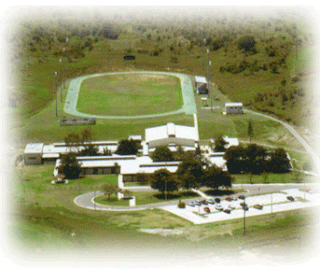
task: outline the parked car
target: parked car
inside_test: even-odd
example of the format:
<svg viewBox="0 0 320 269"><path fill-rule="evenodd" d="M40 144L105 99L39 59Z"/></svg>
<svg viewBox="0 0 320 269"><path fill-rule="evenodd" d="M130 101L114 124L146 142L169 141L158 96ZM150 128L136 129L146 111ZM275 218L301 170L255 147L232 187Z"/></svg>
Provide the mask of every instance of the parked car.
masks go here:
<svg viewBox="0 0 320 269"><path fill-rule="evenodd" d="M216 205L215 208L217 210L222 211L223 209L224 208L220 205Z"/></svg>
<svg viewBox="0 0 320 269"><path fill-rule="evenodd" d="M189 205L187 206L195 207L195 202L191 202L187 204Z"/></svg>
<svg viewBox="0 0 320 269"><path fill-rule="evenodd" d="M294 197L290 196L287 196L287 199L291 201L294 201Z"/></svg>
<svg viewBox="0 0 320 269"><path fill-rule="evenodd" d="M224 209L224 212L230 214L231 212L231 210L229 209Z"/></svg>
<svg viewBox="0 0 320 269"><path fill-rule="evenodd" d="M237 201L239 199L235 196L233 196L231 197L233 201Z"/></svg>
<svg viewBox="0 0 320 269"><path fill-rule="evenodd" d="M220 203L221 199L220 201L220 198L216 198L213 200L217 203Z"/></svg>
<svg viewBox="0 0 320 269"><path fill-rule="evenodd" d="M243 195L239 195L238 198L244 200L245 198L245 196Z"/></svg>
<svg viewBox="0 0 320 269"><path fill-rule="evenodd" d="M232 198L230 197L226 197L226 199L224 200L231 201L232 201Z"/></svg>
<svg viewBox="0 0 320 269"><path fill-rule="evenodd" d="M253 205L253 207L260 210L263 209L263 205L258 204L254 204L256 205Z"/></svg>
<svg viewBox="0 0 320 269"><path fill-rule="evenodd" d="M207 199L206 201L210 204L214 204L215 203L213 199Z"/></svg>
<svg viewBox="0 0 320 269"><path fill-rule="evenodd" d="M203 208L205 212L210 213L210 208L209 207L205 207Z"/></svg>
<svg viewBox="0 0 320 269"><path fill-rule="evenodd" d="M200 206L202 205L202 202L200 200L196 200L198 201L195 201L195 205Z"/></svg>
<svg viewBox="0 0 320 269"><path fill-rule="evenodd" d="M209 205L208 204L207 200L202 200L201 203L205 205Z"/></svg>
<svg viewBox="0 0 320 269"><path fill-rule="evenodd" d="M236 208L231 204L229 204L228 207L230 210L234 210Z"/></svg>

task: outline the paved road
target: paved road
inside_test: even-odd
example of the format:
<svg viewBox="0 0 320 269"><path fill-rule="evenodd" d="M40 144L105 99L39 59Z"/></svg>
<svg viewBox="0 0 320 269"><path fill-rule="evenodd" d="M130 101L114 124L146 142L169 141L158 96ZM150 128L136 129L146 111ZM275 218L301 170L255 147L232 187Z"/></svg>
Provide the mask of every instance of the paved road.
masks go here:
<svg viewBox="0 0 320 269"><path fill-rule="evenodd" d="M163 72L141 71L135 71L133 72L117 72L97 74L82 76L71 80L68 91L64 107L64 111L72 115L83 117L93 117L103 119L133 119L142 118L159 117L176 114L182 113L191 114L196 114L197 110L193 91L193 87L192 82L189 76L185 74L176 73L170 72ZM77 111L76 105L77 107L78 96L81 84L83 80L89 78L102 76L110 75L114 74L159 74L173 76L180 78L183 100L183 107L177 110L159 114L142 115L132 116L119 116L97 115L93 115L84 113Z"/></svg>
<svg viewBox="0 0 320 269"><path fill-rule="evenodd" d="M308 144L302 137L292 126L285 122L268 115L263 114L258 112L250 111L252 110L245 109L244 111L268 118L272 120L276 121L280 123L296 138L305 149L312 159L318 174L320 175L320 169L319 164L320 166L320 160L316 153L313 150Z"/></svg>
<svg viewBox="0 0 320 269"><path fill-rule="evenodd" d="M99 191L82 194L78 196L74 199L74 203L79 206L85 208L93 210L118 211L129 211L142 210L152 208L164 207L162 206L177 204L177 201L164 202L160 203L144 205L132 207L114 207L105 205L101 205L93 202L94 197L101 195L103 195L103 193ZM319 189L319 184L310 183L306 184L301 183L299 184L233 184L233 189L243 189L247 191L236 194L238 195L242 194L247 195L255 195L263 193L267 193L276 192L287 189L296 188L311 187ZM156 192L149 187L129 187L125 189L129 189L135 191L151 191ZM183 201L187 202L191 201L196 199L187 199Z"/></svg>

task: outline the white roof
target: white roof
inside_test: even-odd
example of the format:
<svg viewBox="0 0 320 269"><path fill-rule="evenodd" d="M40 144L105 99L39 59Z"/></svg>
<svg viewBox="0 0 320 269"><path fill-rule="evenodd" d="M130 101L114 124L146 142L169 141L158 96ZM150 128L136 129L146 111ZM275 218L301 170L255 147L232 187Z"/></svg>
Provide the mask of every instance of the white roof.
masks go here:
<svg viewBox="0 0 320 269"><path fill-rule="evenodd" d="M226 160L222 157L224 156L219 155L215 155L211 154L207 156L207 158L211 163L216 165L221 168L222 168L223 171L227 171L226 162Z"/></svg>
<svg viewBox="0 0 320 269"><path fill-rule="evenodd" d="M206 78L201 76L195 76L195 81L199 83L205 83L206 85L207 81Z"/></svg>
<svg viewBox="0 0 320 269"><path fill-rule="evenodd" d="M233 102L229 103L225 103L225 105L226 107L231 106L243 106L243 103L241 102Z"/></svg>
<svg viewBox="0 0 320 269"><path fill-rule="evenodd" d="M42 153L44 145L44 143L28 143L25 148L24 153Z"/></svg>
<svg viewBox="0 0 320 269"><path fill-rule="evenodd" d="M177 138L183 138L187 139L194 140L196 141L198 137L196 128L194 127L188 126L176 125L173 123L168 123L167 125L159 126L145 129L145 139L147 143L151 141L159 140L168 138L169 136L173 136Z"/></svg>

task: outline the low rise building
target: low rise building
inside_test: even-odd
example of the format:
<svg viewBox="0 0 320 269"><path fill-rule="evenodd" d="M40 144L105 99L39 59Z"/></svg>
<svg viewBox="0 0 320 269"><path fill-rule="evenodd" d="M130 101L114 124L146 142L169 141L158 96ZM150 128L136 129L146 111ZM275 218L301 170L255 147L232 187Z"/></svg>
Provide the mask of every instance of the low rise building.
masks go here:
<svg viewBox="0 0 320 269"><path fill-rule="evenodd" d="M233 103L225 103L225 110L226 114L243 114L243 103L239 102L235 102Z"/></svg>

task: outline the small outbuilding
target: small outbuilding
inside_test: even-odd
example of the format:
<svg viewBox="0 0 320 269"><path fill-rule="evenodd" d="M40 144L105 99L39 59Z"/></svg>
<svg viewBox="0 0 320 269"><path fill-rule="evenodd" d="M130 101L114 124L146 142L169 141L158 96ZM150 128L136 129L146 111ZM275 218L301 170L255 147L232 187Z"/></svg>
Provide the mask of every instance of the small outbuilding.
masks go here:
<svg viewBox="0 0 320 269"><path fill-rule="evenodd" d="M208 94L208 84L206 78L201 76L195 76L195 87L198 95L199 94Z"/></svg>
<svg viewBox="0 0 320 269"><path fill-rule="evenodd" d="M241 102L236 102L234 103L225 103L225 110L226 114L243 114L243 103Z"/></svg>

